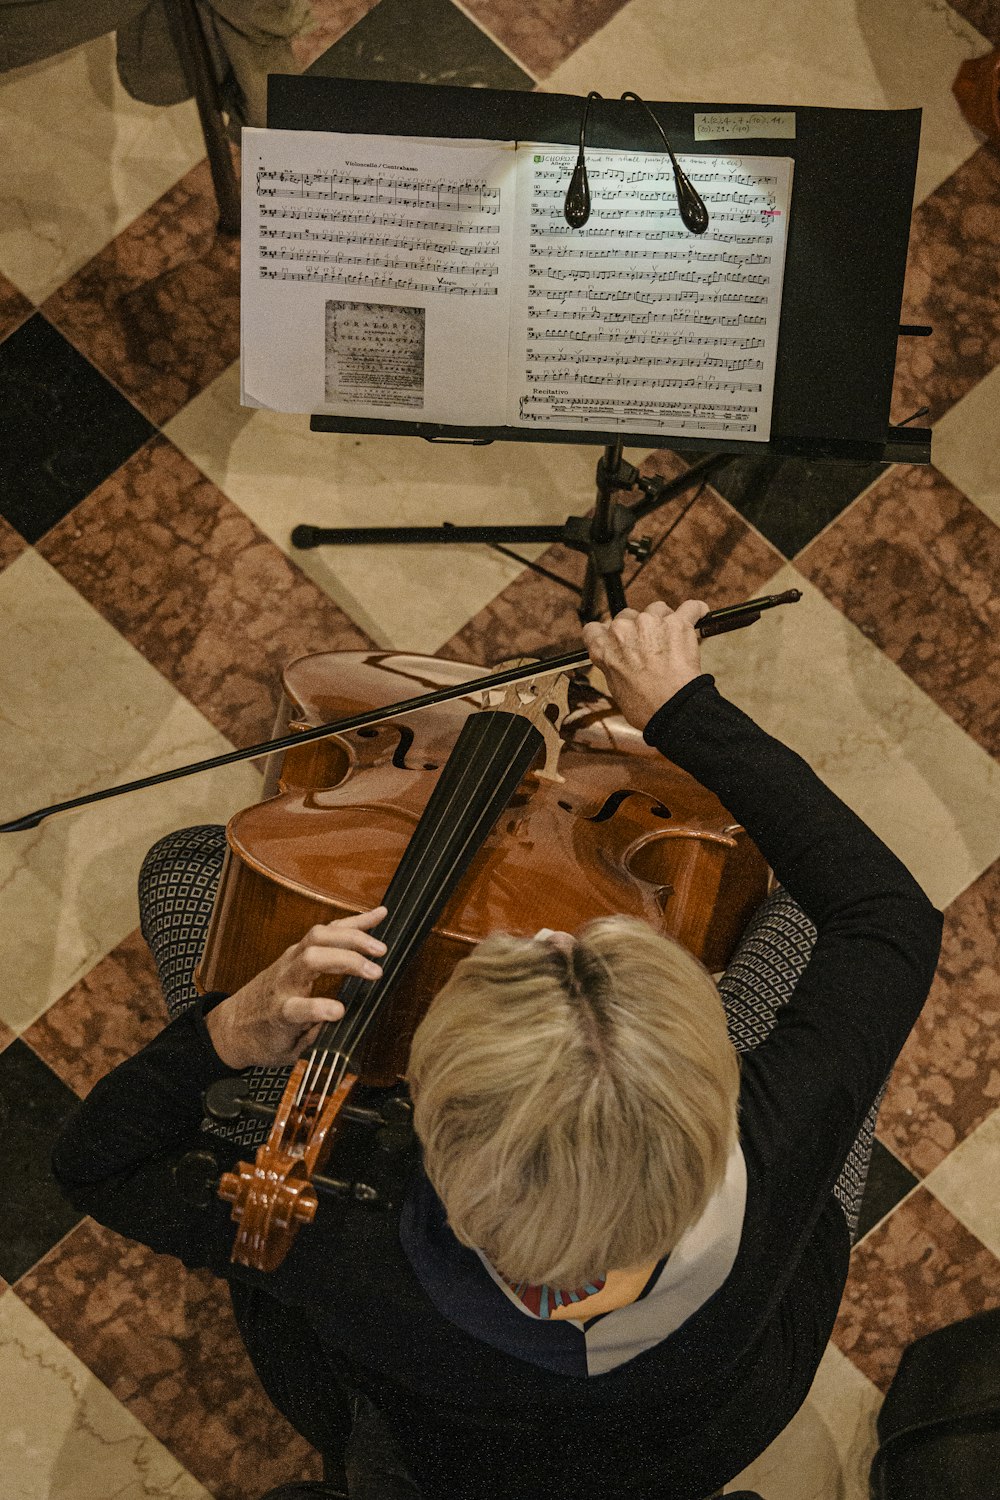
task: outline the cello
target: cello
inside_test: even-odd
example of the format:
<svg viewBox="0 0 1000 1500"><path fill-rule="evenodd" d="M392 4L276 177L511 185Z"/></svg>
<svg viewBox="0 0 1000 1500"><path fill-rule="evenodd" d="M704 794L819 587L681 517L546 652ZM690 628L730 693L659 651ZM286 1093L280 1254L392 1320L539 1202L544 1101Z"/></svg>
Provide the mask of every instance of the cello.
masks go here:
<svg viewBox="0 0 1000 1500"><path fill-rule="evenodd" d="M714 972L724 968L751 914L766 894L769 871L757 848L712 794L650 747L593 682L564 676L546 687L528 678L338 734L294 744L268 763L264 801L235 815L227 827L227 853L196 983L202 991L235 992L313 925L384 904L388 911L378 933L387 948L378 980L350 976L336 985L345 1016L323 1024L292 1070L266 1142L217 1184L238 1226L232 1260L268 1272L281 1264L301 1225L313 1221L318 1203L315 1186L357 1082L388 1089L404 1077L411 1038L427 1007L458 961L492 930L530 937L538 928L573 929L591 918L616 913L639 917L680 942ZM308 656L286 667L276 732L286 740L334 718L353 719L446 683L454 692L482 671L467 664L413 655L355 652Z"/></svg>

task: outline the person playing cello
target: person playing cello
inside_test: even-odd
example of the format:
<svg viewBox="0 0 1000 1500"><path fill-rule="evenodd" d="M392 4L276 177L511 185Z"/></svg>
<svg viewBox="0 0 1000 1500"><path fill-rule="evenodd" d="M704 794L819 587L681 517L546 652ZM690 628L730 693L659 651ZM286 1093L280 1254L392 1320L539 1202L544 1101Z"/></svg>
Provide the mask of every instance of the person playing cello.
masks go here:
<svg viewBox="0 0 1000 1500"><path fill-rule="evenodd" d="M142 868L140 910L173 1020L153 1041L99 1082L69 1118L51 1158L57 1182L74 1207L120 1233L227 1279L241 1333L263 1385L279 1410L325 1456L325 1483L282 1486L273 1500L349 1493L353 1500L577 1500L703 1500L737 1474L776 1437L804 1401L830 1336L848 1272L877 1111L888 1075L926 999L938 957L943 919L899 860L801 759L724 698L701 668L696 624L707 606L691 599L673 610L661 602L583 627L583 640L621 712L653 746L715 793L756 842L780 883L759 909L719 984L680 945L633 918L604 917L573 934L491 935L457 966L417 1029L407 1070L419 1149L400 1207L380 1216L349 1207L322 1215L274 1273L232 1264L228 1205L184 1206L172 1189L171 1166L197 1142L205 1088L252 1065L288 1065L340 1002L311 996L316 977L377 971L384 907L314 928L236 994L198 997L190 980L225 839L218 828L187 829L156 844Z"/></svg>

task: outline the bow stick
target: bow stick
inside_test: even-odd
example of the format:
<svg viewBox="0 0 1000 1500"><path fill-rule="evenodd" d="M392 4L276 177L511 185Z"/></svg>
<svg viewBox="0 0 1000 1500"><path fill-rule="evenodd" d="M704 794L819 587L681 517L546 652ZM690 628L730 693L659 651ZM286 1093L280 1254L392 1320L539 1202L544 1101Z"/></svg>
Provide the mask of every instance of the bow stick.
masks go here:
<svg viewBox="0 0 1000 1500"><path fill-rule="evenodd" d="M45 807L0 825L0 834L32 830L48 818L103 800L325 738L331 735L370 726L431 705L505 685L576 668L590 661L588 651L581 650L531 664L510 668L377 709L247 747ZM695 627L702 638L750 625L760 618L761 611L801 599L800 590L792 589L780 594L765 596L706 613Z"/></svg>

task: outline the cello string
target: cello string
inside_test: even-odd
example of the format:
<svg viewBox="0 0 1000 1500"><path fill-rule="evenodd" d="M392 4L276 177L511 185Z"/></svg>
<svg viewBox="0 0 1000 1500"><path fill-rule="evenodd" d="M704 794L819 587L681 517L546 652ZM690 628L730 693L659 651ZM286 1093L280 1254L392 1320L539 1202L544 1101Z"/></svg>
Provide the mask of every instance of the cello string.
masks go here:
<svg viewBox="0 0 1000 1500"><path fill-rule="evenodd" d="M524 726L514 750L506 749L506 765L510 768L535 726L522 715L514 715L504 728L474 784L473 793L479 792L489 777L495 784L496 774L491 774L494 762L504 752L508 739L517 733L518 725ZM400 897L400 907L407 913L407 904L416 905L434 881L440 883L442 862L448 857L445 849L441 854L429 868L426 864L415 867ZM322 1091L317 1111L321 1111L331 1087L339 1086L349 1060L338 1050ZM372 1022L377 1006L355 1016L351 1037L351 1046L356 1046ZM417 929L413 929L402 948L393 952L393 978L407 960L417 940ZM478 823L470 829L444 874L447 879L461 860L470 843L481 829ZM459 793L467 774L464 768L449 800L441 810L440 817L442 824L459 798ZM301 1101L316 1054L313 1050L296 1102ZM425 875L413 898L409 892L421 875ZM390 982L389 978L377 999L380 1004ZM324 1063L320 1060L317 1072L321 1072ZM470 761L468 771L473 771L474 763Z"/></svg>
<svg viewBox="0 0 1000 1500"><path fill-rule="evenodd" d="M495 758L502 751L504 737L509 725L505 725L500 744L494 748L489 761L469 794L463 795L468 776L476 776L476 763L472 758L461 770L455 785L450 791L449 799L438 812L441 823L445 823L457 801L466 802L479 789ZM324 1099L340 1069L340 1082L349 1061L350 1049L355 1040L353 1032L360 1034L357 1017L353 1029L349 1023L346 1040L348 1044L334 1054L329 1077L323 1092ZM296 1098L296 1103L300 1103L307 1090L315 1086L314 1074L321 1074L329 1054L329 1048L320 1054L314 1049L310 1056L309 1064ZM405 925L408 917L408 904L414 884L420 877L420 867L416 865L410 873L408 881L398 894L399 905L394 913L396 927ZM393 971L397 972L408 950L397 950L393 957ZM392 978L385 978L382 989L384 994Z"/></svg>
<svg viewBox="0 0 1000 1500"><path fill-rule="evenodd" d="M401 895L398 910L403 910L400 926L408 919L407 903L416 904L416 898L422 898L433 880L440 881L440 868L448 853L445 848L432 866L422 865L415 866ZM408 958L417 938L417 930L413 929L404 947L393 951L393 974L383 985L375 1006L353 1017L353 1032L349 1032L351 1046L356 1046L373 1020L375 1012L394 977ZM500 738L490 751L489 757L473 787L473 793L478 792L490 776L494 761L503 753L506 742L519 723L526 726L515 750L521 750L527 741L529 732L534 726L521 715L516 715L504 725ZM322 1109L331 1087L340 1085L350 1059L350 1047L346 1056L338 1051L323 1089L318 1109ZM457 801L467 774L474 774L475 761L471 760L463 770L449 800L439 812L442 824ZM447 871L449 876L480 828L478 824L471 828ZM300 1100L305 1091L305 1083L312 1069L314 1051L295 1102ZM414 882L427 870L426 877L413 898L410 893ZM506 760L508 769L517 755L507 749ZM491 779L495 784L496 776L493 772Z"/></svg>
<svg viewBox="0 0 1000 1500"><path fill-rule="evenodd" d="M493 762L503 755L508 771L529 739L533 725L521 716L505 724L502 732L473 788L473 793L478 793L487 781L494 785L498 777L493 769ZM433 883L440 884L443 867L446 881L461 861L469 845L481 830L482 814L470 829L455 853L450 865L444 866L448 851L446 847L431 865L425 861L415 868L410 880L410 886L427 872L413 898L409 897L409 886L405 893L413 904L419 904ZM395 954L393 967L396 972L407 960L417 940L416 932L411 932L404 947ZM373 1018L361 1011L356 1020L354 1044L361 1038ZM506 742L517 734L519 724L526 725L514 750L506 749ZM459 783L446 810L450 812L452 806L458 799Z"/></svg>
<svg viewBox="0 0 1000 1500"><path fill-rule="evenodd" d="M448 799L438 811L439 821L444 824L458 800L468 801L480 789L493 761L503 748L503 739L511 725L506 724L499 744L492 750L490 759L467 797L461 797L466 778L476 773L476 762L471 757L460 773ZM390 920L390 926L403 927L407 919L412 886L420 874L420 867L415 865L408 878L407 882L397 894L398 905ZM343 1052L338 1047L332 1066L335 1070L342 1059L345 1073L349 1061L351 1046L357 1044L348 1019L347 1024ZM296 1099L298 1104L307 1090L315 1085L309 1080L317 1054L314 1048ZM397 972L402 963L397 953L393 953L393 973ZM383 974L382 994L384 994L390 982ZM332 1073L324 1091L324 1100L332 1080ZM324 1065L324 1058L318 1060L318 1072Z"/></svg>

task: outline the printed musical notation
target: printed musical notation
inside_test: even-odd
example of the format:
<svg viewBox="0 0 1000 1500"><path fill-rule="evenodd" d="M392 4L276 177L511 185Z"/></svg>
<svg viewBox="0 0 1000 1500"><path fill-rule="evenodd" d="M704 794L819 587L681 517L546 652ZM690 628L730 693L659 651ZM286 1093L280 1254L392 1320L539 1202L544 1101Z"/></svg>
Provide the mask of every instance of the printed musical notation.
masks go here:
<svg viewBox="0 0 1000 1500"><path fill-rule="evenodd" d="M761 393L761 383L664 376L656 377L625 375L599 375L577 370L572 377L575 384L612 387L618 389L684 389L703 392L723 391L734 394L740 391ZM529 371L527 376L528 382L542 378Z"/></svg>
<svg viewBox="0 0 1000 1500"><path fill-rule="evenodd" d="M528 380L547 377L532 373L531 366L536 364L570 366L569 377L575 382L589 372L589 367L612 365L619 368L634 368L636 360L633 352L583 353L567 349L537 351L529 348L527 352ZM685 368L709 371L718 368L734 373L746 370L763 371L765 362L758 358L722 358L706 354L688 355L643 356L642 364L645 371L660 368ZM760 383L745 388L760 390Z"/></svg>
<svg viewBox="0 0 1000 1500"><path fill-rule="evenodd" d="M710 210L709 232L694 237L680 220L670 162L659 152L587 151L593 209L583 229L570 228L562 211L576 148L250 129L244 132L244 182L242 390L244 402L289 411L317 411L464 425L612 429L624 432L768 438L790 198L791 161L772 157L692 156L682 162Z"/></svg>
<svg viewBox="0 0 1000 1500"><path fill-rule="evenodd" d="M576 157L570 150L535 147L528 176L519 186L519 225L528 244L523 273L515 285L517 340L514 358L523 370L518 408L521 422L606 427L635 421L640 413L646 429L681 422L684 430L768 438L790 189L790 163L780 159L685 158L682 165L706 202L710 221L707 233L694 238L680 220L670 162L625 152L587 152L592 208L587 225L576 231L565 222L565 190ZM644 393L639 407L627 392Z"/></svg>
<svg viewBox="0 0 1000 1500"><path fill-rule="evenodd" d="M402 250L412 253L423 251L439 256L455 253L462 256L496 258L499 254L499 245L495 243L479 243L451 245L443 241L422 241L414 236L368 234L281 228L262 225L260 233L261 242L274 240L311 243L325 245L340 245L352 248L364 246ZM265 256L267 252L262 246L261 255Z"/></svg>
<svg viewBox="0 0 1000 1500"><path fill-rule="evenodd" d="M499 296L499 288L485 289L477 287L421 281L389 274L381 275L370 273L350 273L314 266L298 271L286 267L270 268L262 266L259 271L260 281L300 282L362 286L374 289L454 296L472 295L479 296Z"/></svg>
<svg viewBox="0 0 1000 1500"><path fill-rule="evenodd" d="M265 270L276 269L275 280L300 280L468 296L495 296L494 280L499 274L499 241L485 242L480 234L487 228L499 229L500 191L484 182L412 177L401 170L351 171L316 168L302 171L289 166L267 168L261 163L256 170L256 191L259 205L258 256L261 280L266 280ZM334 225L346 220L358 227L351 233L333 228L312 228L302 222L302 209L285 205L285 200L314 199L351 206L351 212L335 212ZM388 216L403 234L365 233ZM364 210L366 204L394 209L390 216ZM414 271L437 277L435 282L414 281Z"/></svg>
<svg viewBox="0 0 1000 1500"><path fill-rule="evenodd" d="M414 178L400 171L389 168L360 172L319 168L297 170L291 167L269 168L260 163L256 173L256 190L258 197L276 199L297 198L403 207L419 210L451 210L458 214L469 211L496 216L500 210L500 192L481 181L450 181L437 178Z"/></svg>
<svg viewBox="0 0 1000 1500"><path fill-rule="evenodd" d="M482 361L505 372L509 327L509 299L515 165L513 144L426 141L317 132L249 130L244 133L243 336L243 400L291 411L331 411L363 416L418 415L428 421L502 422L506 388L483 378Z"/></svg>
<svg viewBox="0 0 1000 1500"><path fill-rule="evenodd" d="M414 224L413 215L405 213L381 214L367 210L363 212L334 209L273 206L260 202L256 205L263 238L265 225L272 221L288 224L318 223L349 226L408 228ZM500 236L500 224L495 219L464 225L464 234L496 237ZM422 217L419 222L422 230L428 232L454 230L454 220Z"/></svg>
<svg viewBox="0 0 1000 1500"><path fill-rule="evenodd" d="M670 333L615 333L607 320L600 328L566 329L558 324L539 329L529 326L527 330L528 342L551 339L562 341L599 342L603 348L616 345L637 346L645 344L695 348L736 348L742 350L764 349L764 338L751 336L699 335L690 332ZM645 321L682 318L686 315L676 312L668 314L645 314ZM575 313L559 312L554 318L575 317ZM627 318L630 323L639 319Z"/></svg>

